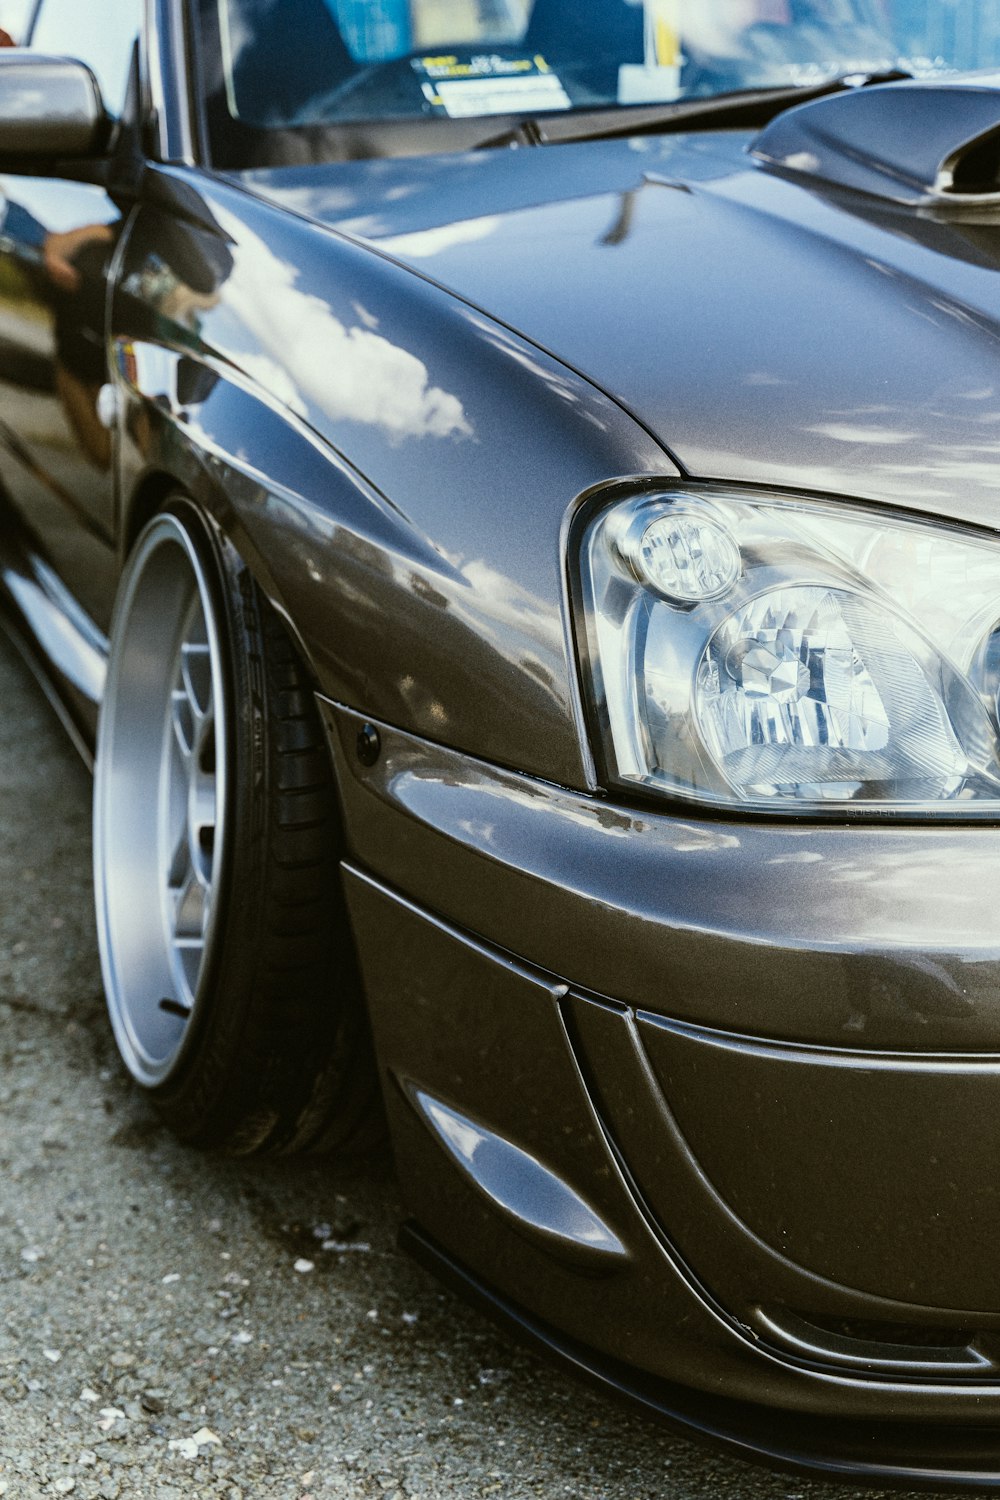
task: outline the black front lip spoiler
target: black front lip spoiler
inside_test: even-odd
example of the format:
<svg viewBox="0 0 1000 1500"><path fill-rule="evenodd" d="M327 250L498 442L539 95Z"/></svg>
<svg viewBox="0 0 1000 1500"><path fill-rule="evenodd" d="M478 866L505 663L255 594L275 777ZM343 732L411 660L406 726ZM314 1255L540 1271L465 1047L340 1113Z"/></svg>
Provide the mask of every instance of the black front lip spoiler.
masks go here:
<svg viewBox="0 0 1000 1500"><path fill-rule="evenodd" d="M869 1485L972 1492L1000 1491L1000 1427L936 1427L898 1422L861 1423L778 1410L721 1397L662 1381L596 1352L548 1326L484 1284L440 1246L413 1220L400 1227L399 1244L418 1262L496 1321L504 1324L530 1347L566 1366L601 1390L677 1430L680 1435L710 1442L738 1458L806 1476L848 1479Z"/></svg>

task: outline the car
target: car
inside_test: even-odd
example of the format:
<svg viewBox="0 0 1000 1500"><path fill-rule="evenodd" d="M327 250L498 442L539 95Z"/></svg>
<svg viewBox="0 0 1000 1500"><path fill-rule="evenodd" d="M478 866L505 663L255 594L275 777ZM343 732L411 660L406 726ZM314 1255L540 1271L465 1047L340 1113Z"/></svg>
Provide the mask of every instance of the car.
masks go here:
<svg viewBox="0 0 1000 1500"><path fill-rule="evenodd" d="M111 1025L126 1070L182 1141L235 1153L358 1149L387 1125L408 1207L402 1240L424 1263L540 1347L652 1413L753 1457L827 1475L984 1489L1000 1486L1000 909L1000 71L994 8L963 0L365 0L38 0L23 46L0 50L0 591L4 620L93 771L97 933Z"/></svg>

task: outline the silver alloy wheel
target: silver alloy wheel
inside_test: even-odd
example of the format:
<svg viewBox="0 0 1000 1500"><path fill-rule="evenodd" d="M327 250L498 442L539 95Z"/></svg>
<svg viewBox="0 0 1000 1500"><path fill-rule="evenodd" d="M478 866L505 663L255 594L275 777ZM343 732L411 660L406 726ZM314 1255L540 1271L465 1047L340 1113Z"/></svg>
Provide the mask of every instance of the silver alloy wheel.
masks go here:
<svg viewBox="0 0 1000 1500"><path fill-rule="evenodd" d="M107 682L101 715L95 772L94 859L98 930L105 990L117 1045L131 1074L147 1088L164 1083L176 1069L205 991L217 929L225 853L227 736L225 683L219 631L209 576L191 536L177 515L165 511L150 524L139 539L123 576L113 623Z"/></svg>

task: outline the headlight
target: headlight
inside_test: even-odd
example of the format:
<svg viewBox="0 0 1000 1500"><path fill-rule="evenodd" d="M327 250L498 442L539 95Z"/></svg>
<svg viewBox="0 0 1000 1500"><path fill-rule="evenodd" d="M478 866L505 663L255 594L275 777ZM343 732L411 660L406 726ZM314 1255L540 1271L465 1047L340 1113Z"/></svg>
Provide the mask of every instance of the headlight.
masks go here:
<svg viewBox="0 0 1000 1500"><path fill-rule="evenodd" d="M576 548L581 658L608 779L709 805L752 810L997 816L1000 811L997 698L1000 685L1000 543L970 531L857 507L700 487L638 496L600 511L586 522Z"/></svg>

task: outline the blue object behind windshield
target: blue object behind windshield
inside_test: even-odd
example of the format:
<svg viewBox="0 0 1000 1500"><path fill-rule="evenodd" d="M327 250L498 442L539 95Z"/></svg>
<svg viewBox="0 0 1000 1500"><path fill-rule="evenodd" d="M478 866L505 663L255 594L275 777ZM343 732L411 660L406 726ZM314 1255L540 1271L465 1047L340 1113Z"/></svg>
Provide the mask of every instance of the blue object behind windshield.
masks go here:
<svg viewBox="0 0 1000 1500"><path fill-rule="evenodd" d="M367 63L376 63L407 55L413 48L410 7L409 0L326 0L327 5L339 27L345 42L356 61Z"/></svg>

